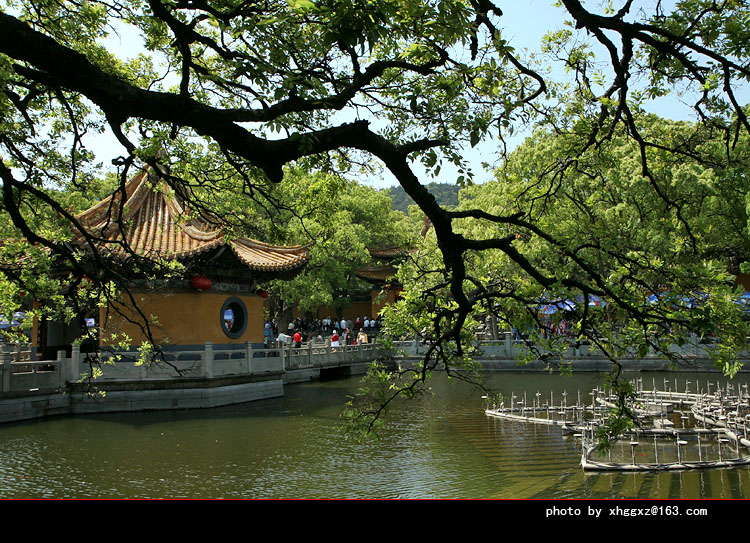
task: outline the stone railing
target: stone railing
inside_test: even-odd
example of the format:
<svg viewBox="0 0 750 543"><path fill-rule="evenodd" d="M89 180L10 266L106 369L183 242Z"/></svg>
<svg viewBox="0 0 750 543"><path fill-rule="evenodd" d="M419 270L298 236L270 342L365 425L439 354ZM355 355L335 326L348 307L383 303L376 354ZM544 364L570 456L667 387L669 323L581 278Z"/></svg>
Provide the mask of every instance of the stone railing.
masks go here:
<svg viewBox="0 0 750 543"><path fill-rule="evenodd" d="M0 377L1 385L0 392L4 393L13 392L31 392L55 390L64 386L66 381L66 372L62 369L66 366L65 351L59 351L57 360L51 361L24 361L16 362L11 360L11 353L5 352L0 353Z"/></svg>
<svg viewBox="0 0 750 543"><path fill-rule="evenodd" d="M11 362L16 362L29 361L31 358L31 349L29 343L11 343L7 344L0 344L0 353L9 353Z"/></svg>
<svg viewBox="0 0 750 543"><path fill-rule="evenodd" d="M374 361L378 355L377 344L372 343L331 347L329 341L324 344L310 342L297 349L290 344L281 348L281 356L284 361L284 369L289 370L304 367L322 367Z"/></svg>
<svg viewBox="0 0 750 543"><path fill-rule="evenodd" d="M499 335L497 340L478 340L473 343L483 356L491 358L501 358L514 359L524 355L529 349L529 345L523 340L513 339L512 334L508 332ZM695 337L683 346L673 345L669 350L685 358L696 358L700 359L709 358L716 345L711 343L702 343ZM402 341L394 341L393 344L397 351L406 356L420 356L426 352L428 345L418 339ZM566 358L573 359L602 357L602 353L593 346L583 344L576 347L571 347L562 355ZM646 355L646 358L658 358L662 356L652 350ZM745 350L739 358L745 359L750 358L750 351ZM750 345L750 338L748 338L748 345ZM625 358L636 358L632 356Z"/></svg>
<svg viewBox="0 0 750 543"><path fill-rule="evenodd" d="M100 352L99 356L102 363L100 367L103 373L99 380L171 380L182 377L189 378L213 378L243 375L254 375L272 372L280 372L284 369L279 357L279 349L257 349L250 343L230 348L220 348L207 341L202 349L171 351L165 351L152 357L144 364L138 360L139 354L133 351L121 352ZM73 358L73 365L85 366L87 362L86 355L78 354L78 364L74 347Z"/></svg>
<svg viewBox="0 0 750 543"><path fill-rule="evenodd" d="M65 351L58 351L58 359L50 361L14 361L12 353L4 350L0 353L1 393L20 392L49 391L64 387L67 382L77 382L94 368L102 373L95 378L98 383L139 381L146 382L188 379L211 379L241 376L257 376L265 374L279 374L301 368L317 367L321 368L368 362L376 359L378 355L376 344L368 344L333 347L327 344L308 343L299 348L287 344L270 348L256 348L250 343L228 347L218 347L207 341L202 349L167 351L153 357L150 363L139 363L137 351L117 352L103 351L98 354L98 359L88 360L90 355L80 352L79 346L73 346L71 357L66 357Z"/></svg>

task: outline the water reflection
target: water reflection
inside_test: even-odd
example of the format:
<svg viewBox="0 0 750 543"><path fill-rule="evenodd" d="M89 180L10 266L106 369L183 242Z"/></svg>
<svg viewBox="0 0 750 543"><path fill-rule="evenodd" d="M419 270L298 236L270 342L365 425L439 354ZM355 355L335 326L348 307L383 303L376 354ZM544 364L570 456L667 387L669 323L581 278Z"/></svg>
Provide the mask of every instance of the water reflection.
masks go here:
<svg viewBox="0 0 750 543"><path fill-rule="evenodd" d="M485 417L480 393L463 383L438 377L433 384L434 393L415 401L403 401L392 413L379 442L356 443L338 431L340 409L359 384L356 378L288 386L283 398L209 410L68 417L0 426L0 497L176 497L276 498L280 497L415 498L467 497L526 498L736 498L750 496L750 469L644 474L584 474L580 467L580 444L575 438L563 436L559 430ZM537 393L588 391L603 380L599 374L580 374L568 379L542 374L490 373L487 380L507 394Z"/></svg>

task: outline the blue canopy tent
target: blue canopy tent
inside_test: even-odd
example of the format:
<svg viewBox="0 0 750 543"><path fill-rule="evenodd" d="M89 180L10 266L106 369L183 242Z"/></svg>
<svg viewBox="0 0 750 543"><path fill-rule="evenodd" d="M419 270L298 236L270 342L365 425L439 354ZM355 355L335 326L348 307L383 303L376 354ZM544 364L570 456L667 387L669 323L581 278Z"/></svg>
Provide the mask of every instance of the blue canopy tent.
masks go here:
<svg viewBox="0 0 750 543"><path fill-rule="evenodd" d="M575 310L576 306L575 302L571 300L560 300L540 306L539 311L540 313L548 315L557 313L559 311L571 311Z"/></svg>
<svg viewBox="0 0 750 543"><path fill-rule="evenodd" d="M741 295L735 301L738 305L742 306L742 309L745 314L750 314L750 292L746 292Z"/></svg>
<svg viewBox="0 0 750 543"><path fill-rule="evenodd" d="M19 326L20 326L20 322L14 321L16 320L8 321L4 316L0 316L0 329L6 329L13 328Z"/></svg>
<svg viewBox="0 0 750 543"><path fill-rule="evenodd" d="M9 322L4 315L0 315L0 330L5 329L14 328L20 326L22 322L26 317L26 312L14 312L12 319Z"/></svg>
<svg viewBox="0 0 750 543"><path fill-rule="evenodd" d="M693 296L675 295L668 291L664 291L658 293L652 294L647 297L647 302L650 304L654 304L660 301L666 301L671 302L672 305L690 309L694 309L704 303L708 295L702 292L696 292Z"/></svg>
<svg viewBox="0 0 750 543"><path fill-rule="evenodd" d="M607 304L607 302L601 299L599 296L592 294L588 296L588 307L605 307ZM584 295L580 295L576 297L576 302L583 304L584 300Z"/></svg>

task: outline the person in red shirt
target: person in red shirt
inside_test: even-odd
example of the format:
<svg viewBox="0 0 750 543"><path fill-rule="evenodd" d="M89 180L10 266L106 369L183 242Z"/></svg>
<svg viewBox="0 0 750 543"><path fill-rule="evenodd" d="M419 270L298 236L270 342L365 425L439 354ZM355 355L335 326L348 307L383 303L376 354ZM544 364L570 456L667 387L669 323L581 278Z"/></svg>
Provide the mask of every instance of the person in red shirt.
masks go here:
<svg viewBox="0 0 750 543"><path fill-rule="evenodd" d="M301 346L302 341L302 337L298 329L293 336L293 341L295 345L296 348L300 348Z"/></svg>

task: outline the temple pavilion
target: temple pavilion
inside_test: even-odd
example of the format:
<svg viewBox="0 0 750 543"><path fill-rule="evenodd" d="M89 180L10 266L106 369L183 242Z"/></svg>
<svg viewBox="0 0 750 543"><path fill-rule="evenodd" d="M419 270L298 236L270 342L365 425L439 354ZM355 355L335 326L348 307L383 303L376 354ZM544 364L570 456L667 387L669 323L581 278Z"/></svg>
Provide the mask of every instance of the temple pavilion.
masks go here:
<svg viewBox="0 0 750 543"><path fill-rule="evenodd" d="M373 264L357 269L355 273L361 279L372 285L370 307L366 314L374 316L378 315L382 308L395 302L402 291L402 287L396 278L398 263L410 252L392 245L391 247L370 248L369 253L373 260Z"/></svg>
<svg viewBox="0 0 750 543"><path fill-rule="evenodd" d="M276 246L245 237L228 238L224 230L213 225L203 217L187 210L180 198L147 167L128 181L124 188L80 214L77 218L87 231L101 239L96 245L101 257L126 266L144 259L180 262L183 271L179 275L157 279L133 272L127 280L131 296L122 294L112 303L67 324L52 320L34 324L32 341L43 358L54 357L56 350L69 350L74 340L82 335L83 325L99 329L97 348L112 345L127 337L135 347L146 339L137 318L144 316L149 320L153 338L160 344L174 348L197 346L209 341L218 344L263 343L264 302L268 293L258 288L259 284L272 278L290 278L301 270L310 258L307 246ZM91 252L85 239L80 235L74 243Z"/></svg>
<svg viewBox="0 0 750 543"><path fill-rule="evenodd" d="M385 306L396 302L399 298L403 289L397 279L398 265L411 254L415 253L417 248L407 249L396 246L387 246L385 247L374 247L368 249L372 260L371 264L360 268L355 271L357 277L373 286L370 293L369 307L363 313L374 316L378 315ZM425 216L419 236L424 239L432 225L429 219Z"/></svg>

